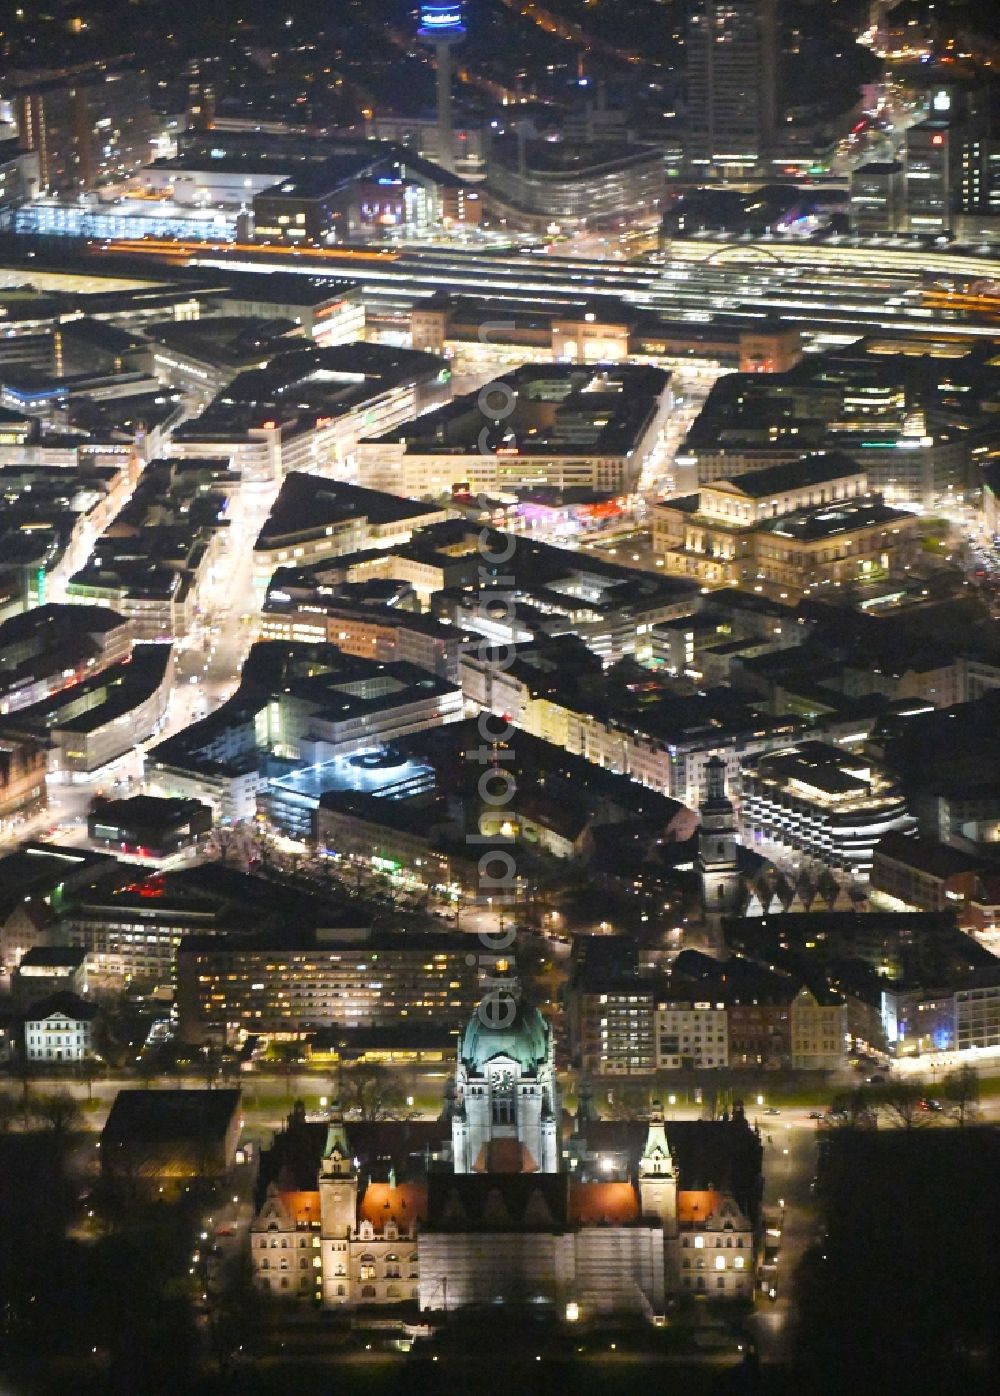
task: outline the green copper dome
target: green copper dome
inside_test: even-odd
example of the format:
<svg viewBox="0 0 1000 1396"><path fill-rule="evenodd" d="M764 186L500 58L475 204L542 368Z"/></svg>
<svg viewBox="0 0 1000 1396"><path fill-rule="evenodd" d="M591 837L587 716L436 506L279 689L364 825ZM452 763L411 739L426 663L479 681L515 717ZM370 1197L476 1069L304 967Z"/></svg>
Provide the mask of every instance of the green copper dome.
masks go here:
<svg viewBox="0 0 1000 1396"><path fill-rule="evenodd" d="M472 1015L462 1038L460 1058L472 1075L483 1075L487 1063L499 1056L505 1056L519 1063L523 1072L532 1073L548 1058L550 1027L538 1009L522 1000L517 1000L513 1016L508 1023L509 1010L506 999L497 1000L487 997Z"/></svg>

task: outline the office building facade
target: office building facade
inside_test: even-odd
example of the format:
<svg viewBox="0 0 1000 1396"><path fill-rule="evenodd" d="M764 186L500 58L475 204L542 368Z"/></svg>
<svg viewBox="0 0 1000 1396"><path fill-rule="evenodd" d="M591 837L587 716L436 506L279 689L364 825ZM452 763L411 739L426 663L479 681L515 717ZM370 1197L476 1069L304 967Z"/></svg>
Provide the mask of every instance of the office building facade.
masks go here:
<svg viewBox="0 0 1000 1396"><path fill-rule="evenodd" d="M266 945L231 946L191 940L178 950L178 1001L180 1038L188 1042L218 1041L232 1045L258 1033L294 1038L308 1031L329 1026L378 1027L400 1023L462 1021L479 999L482 989L477 961L468 955L468 940L463 935L430 934L375 937L366 929L346 930L289 945L273 939Z"/></svg>
<svg viewBox="0 0 1000 1396"><path fill-rule="evenodd" d="M128 178L149 162L155 128L147 75L126 70L54 76L19 88L12 93L18 136L23 147L37 155L39 185L42 192L57 194L87 192Z"/></svg>
<svg viewBox="0 0 1000 1396"><path fill-rule="evenodd" d="M687 59L687 163L696 169L721 175L746 173L758 166L774 139L777 47L775 0L696 0L690 12L686 37Z"/></svg>

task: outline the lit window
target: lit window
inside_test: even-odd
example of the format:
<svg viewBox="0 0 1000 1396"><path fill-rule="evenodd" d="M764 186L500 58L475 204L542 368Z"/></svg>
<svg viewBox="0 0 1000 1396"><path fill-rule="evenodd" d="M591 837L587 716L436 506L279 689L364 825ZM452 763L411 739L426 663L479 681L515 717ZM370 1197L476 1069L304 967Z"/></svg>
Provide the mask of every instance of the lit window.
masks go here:
<svg viewBox="0 0 1000 1396"><path fill-rule="evenodd" d="M696 1248L700 1249L704 1248L705 1243L703 1235L697 1235L694 1240L695 1249Z"/></svg>
<svg viewBox="0 0 1000 1396"><path fill-rule="evenodd" d="M726 1260L724 1255L718 1254L715 1259L715 1268L718 1270L724 1270L726 1265Z"/></svg>

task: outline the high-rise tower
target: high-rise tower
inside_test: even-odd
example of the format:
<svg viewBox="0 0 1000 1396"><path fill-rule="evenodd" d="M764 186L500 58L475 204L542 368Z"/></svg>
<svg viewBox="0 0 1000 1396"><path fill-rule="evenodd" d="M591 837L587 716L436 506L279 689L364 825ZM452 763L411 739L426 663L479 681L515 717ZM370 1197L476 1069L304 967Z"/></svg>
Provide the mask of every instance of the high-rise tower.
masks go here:
<svg viewBox="0 0 1000 1396"><path fill-rule="evenodd" d="M778 48L775 0L694 0L690 10L687 33L687 109L685 139L689 164L724 176L746 174L762 164L774 141Z"/></svg>
<svg viewBox="0 0 1000 1396"><path fill-rule="evenodd" d="M451 49L465 38L466 30L463 20L461 0L452 0L448 3L438 0L434 3L421 3L418 38L434 46L437 86L438 163L452 172L455 166L452 115L452 76Z"/></svg>

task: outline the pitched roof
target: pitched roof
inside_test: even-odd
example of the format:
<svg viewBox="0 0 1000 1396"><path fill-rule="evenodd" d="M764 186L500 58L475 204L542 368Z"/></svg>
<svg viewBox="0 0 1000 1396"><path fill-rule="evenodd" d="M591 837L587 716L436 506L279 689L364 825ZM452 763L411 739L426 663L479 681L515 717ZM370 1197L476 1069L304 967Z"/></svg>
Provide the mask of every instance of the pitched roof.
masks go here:
<svg viewBox="0 0 1000 1396"><path fill-rule="evenodd" d="M475 1173L503 1174L538 1173L538 1164L525 1145L513 1138L497 1138L484 1143L473 1166Z"/></svg>
<svg viewBox="0 0 1000 1396"><path fill-rule="evenodd" d="M78 968L86 960L87 951L81 946L35 946L26 951L19 963L18 969L38 967L55 968Z"/></svg>
<svg viewBox="0 0 1000 1396"><path fill-rule="evenodd" d="M351 1121L344 1124L351 1155L358 1159L360 1172L383 1180L392 1168L402 1181L423 1172L426 1156L439 1154L451 1138L451 1124L448 1120ZM277 1184L279 1192L308 1191L316 1187L327 1130L326 1121L305 1121L304 1114L297 1116L293 1113L288 1127L275 1135L271 1147L262 1151L258 1178L257 1201L259 1206L272 1182Z"/></svg>
<svg viewBox="0 0 1000 1396"><path fill-rule="evenodd" d="M622 1225L637 1221L640 1216L639 1200L636 1189L630 1181L611 1181L607 1182L571 1182L569 1194L569 1219L577 1224L590 1225L601 1224Z"/></svg>
<svg viewBox="0 0 1000 1396"><path fill-rule="evenodd" d="M567 1226L568 1179L565 1174L432 1174L428 1174L428 1206L427 1229L435 1230L483 1232L509 1230L562 1230Z"/></svg>
<svg viewBox="0 0 1000 1396"><path fill-rule="evenodd" d="M95 1019L99 1011L96 1005L68 992L60 992L34 1003L26 1015L27 1021L41 1021L57 1015L76 1021L89 1022Z"/></svg>
<svg viewBox="0 0 1000 1396"><path fill-rule="evenodd" d="M192 1089L158 1090L125 1089L118 1092L102 1134L102 1142L127 1145L171 1143L195 1138L219 1141L223 1139L240 1104L241 1092L237 1089Z"/></svg>
<svg viewBox="0 0 1000 1396"><path fill-rule="evenodd" d="M381 1230L387 1221L394 1220L402 1232L411 1231L414 1222L422 1222L427 1214L427 1187L425 1183L404 1183L396 1185L386 1182L371 1182L366 1188L359 1207L359 1220L368 1220L376 1230Z"/></svg>
<svg viewBox="0 0 1000 1396"><path fill-rule="evenodd" d="M318 1191L290 1191L277 1193L282 1206L287 1213L294 1226L318 1223L320 1219L320 1195Z"/></svg>
<svg viewBox="0 0 1000 1396"><path fill-rule="evenodd" d="M665 1126L669 1148L677 1171L679 1194L726 1190L732 1193L741 1209L752 1217L758 1209L761 1172L762 1148L759 1137L743 1118L726 1120L668 1120ZM648 1123L644 1121L587 1120L582 1124L582 1132L588 1151L594 1154L627 1153L630 1170L636 1170L648 1136Z"/></svg>
<svg viewBox="0 0 1000 1396"><path fill-rule="evenodd" d="M943 879L956 874L975 871L982 866L982 860L975 858L961 850L923 837L891 831L881 837L875 848L875 854L898 861L929 875Z"/></svg>
<svg viewBox="0 0 1000 1396"><path fill-rule="evenodd" d="M714 1213L721 1200L721 1194L714 1190L698 1190L682 1191L679 1188L677 1196L677 1213L678 1221L684 1224L704 1223L708 1217Z"/></svg>
<svg viewBox="0 0 1000 1396"><path fill-rule="evenodd" d="M862 467L843 452L833 451L827 453L805 457L796 461L772 465L741 473L731 480L711 482L708 487L713 489L726 487L751 498L764 498L783 491L806 487L862 473Z"/></svg>

